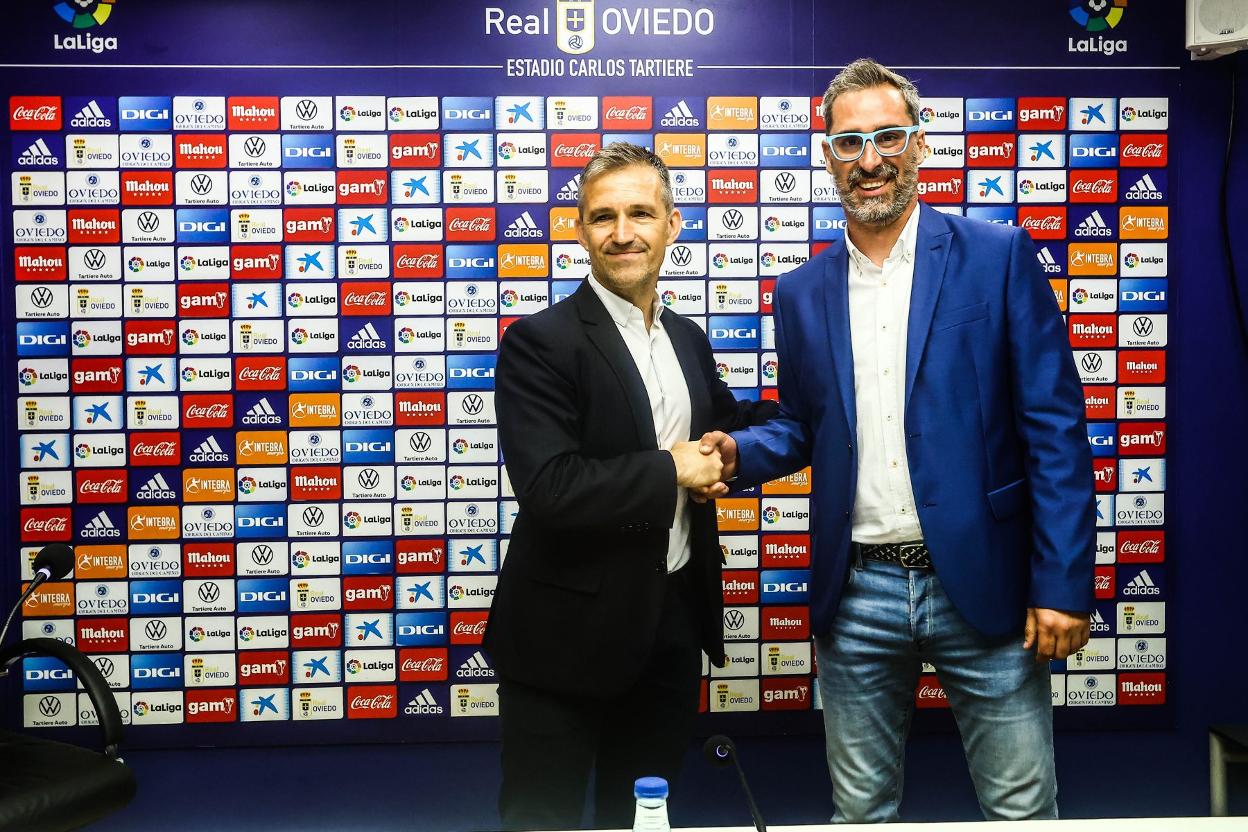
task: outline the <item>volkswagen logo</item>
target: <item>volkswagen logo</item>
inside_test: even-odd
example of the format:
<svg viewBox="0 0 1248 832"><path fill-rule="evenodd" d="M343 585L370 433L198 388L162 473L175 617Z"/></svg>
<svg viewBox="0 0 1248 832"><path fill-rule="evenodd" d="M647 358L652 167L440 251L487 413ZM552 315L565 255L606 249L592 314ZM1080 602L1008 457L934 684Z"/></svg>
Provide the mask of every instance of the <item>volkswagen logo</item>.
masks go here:
<svg viewBox="0 0 1248 832"><path fill-rule="evenodd" d="M250 136L244 143L244 150L247 155L252 158L260 158L264 154L266 147L265 141L260 136Z"/></svg>
<svg viewBox="0 0 1248 832"><path fill-rule="evenodd" d="M679 245L672 248L671 255L671 260L674 265L682 267L687 266L691 263L692 257L691 249L687 246L683 245Z"/></svg>
<svg viewBox="0 0 1248 832"><path fill-rule="evenodd" d="M730 230L738 230L742 227L743 221L743 215L741 211L736 209L730 209L724 213L722 221L724 226Z"/></svg>
<svg viewBox="0 0 1248 832"><path fill-rule="evenodd" d="M137 224L141 231L148 233L156 232L160 225L160 219L158 215L151 211L144 211L137 217Z"/></svg>
<svg viewBox="0 0 1248 832"><path fill-rule="evenodd" d="M40 309L47 308L53 301L53 294L50 288L44 287L38 287L31 292L31 300L34 305Z"/></svg>
<svg viewBox="0 0 1248 832"><path fill-rule="evenodd" d="M164 639L167 633L167 626L163 621L157 620L151 620L145 625L144 630L145 636L151 641L160 641Z"/></svg>
<svg viewBox="0 0 1248 832"><path fill-rule="evenodd" d="M745 621L745 615L739 610L731 609L724 612L724 623L727 629L734 631L741 629L744 625Z"/></svg>
<svg viewBox="0 0 1248 832"><path fill-rule="evenodd" d="M97 248L93 248L88 250L84 255L84 265L93 270L97 270L103 267L106 261L106 257L103 251Z"/></svg>
<svg viewBox="0 0 1248 832"><path fill-rule="evenodd" d="M1103 361L1100 355L1096 353L1086 353L1081 360L1082 367L1085 372L1091 374L1098 373L1101 369L1103 365Z"/></svg>
<svg viewBox="0 0 1248 832"><path fill-rule="evenodd" d="M201 601L205 603L214 603L220 598L220 588L215 582L208 582L200 585L198 591L198 595Z"/></svg>
<svg viewBox="0 0 1248 832"><path fill-rule="evenodd" d="M266 566L272 562L274 555L274 550L267 544L260 544L253 549L251 555L253 562L260 566Z"/></svg>
<svg viewBox="0 0 1248 832"><path fill-rule="evenodd" d="M357 480L361 487L369 490L374 489L380 484L380 476L376 469L366 468L359 473Z"/></svg>
<svg viewBox="0 0 1248 832"><path fill-rule="evenodd" d="M112 675L115 671L115 666L112 660L105 656L99 656L94 659L95 666L100 670L101 674L107 677Z"/></svg>
<svg viewBox="0 0 1248 832"><path fill-rule="evenodd" d="M781 172L775 178L775 187L782 193L789 193L793 191L796 185L796 179L793 174L786 172Z"/></svg>
<svg viewBox="0 0 1248 832"><path fill-rule="evenodd" d="M190 187L195 194L202 196L206 195L213 189L213 182L211 176L201 173L194 176L190 179Z"/></svg>
<svg viewBox="0 0 1248 832"><path fill-rule="evenodd" d="M471 394L464 397L461 404L462 410L469 415L479 415L482 411L484 407L484 402L481 396L476 394Z"/></svg>
<svg viewBox="0 0 1248 832"><path fill-rule="evenodd" d="M302 518L304 523L309 526L314 527L320 526L324 520L324 511L318 507L312 506L308 506L302 513Z"/></svg>
<svg viewBox="0 0 1248 832"><path fill-rule="evenodd" d="M40 699L38 705L41 715L45 717L55 717L61 712L61 701L55 696L49 695Z"/></svg>
<svg viewBox="0 0 1248 832"><path fill-rule="evenodd" d="M295 111L296 116L304 121L310 121L316 117L318 110L316 103L310 99L302 99L296 104Z"/></svg>
<svg viewBox="0 0 1248 832"><path fill-rule="evenodd" d="M1144 337L1151 335L1154 327L1152 320L1147 317L1142 316L1136 318L1133 323L1133 330L1137 336Z"/></svg>
<svg viewBox="0 0 1248 832"><path fill-rule="evenodd" d="M413 434L408 442L410 446L415 452L422 453L428 451L431 445L431 437L426 433L421 431Z"/></svg>

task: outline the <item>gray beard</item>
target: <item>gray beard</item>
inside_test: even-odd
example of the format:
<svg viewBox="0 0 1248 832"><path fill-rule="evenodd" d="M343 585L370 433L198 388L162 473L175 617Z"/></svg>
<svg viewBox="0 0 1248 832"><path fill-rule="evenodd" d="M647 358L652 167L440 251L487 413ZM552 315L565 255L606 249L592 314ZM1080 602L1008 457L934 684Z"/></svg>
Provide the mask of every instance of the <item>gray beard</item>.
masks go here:
<svg viewBox="0 0 1248 832"><path fill-rule="evenodd" d="M865 225L886 226L898 220L917 193L918 172L917 165L911 166L904 172L885 160L874 170L868 173L857 167L851 169L844 182L838 177L833 177L844 211L854 220ZM895 184L892 197L860 197L853 188L861 179L892 178Z"/></svg>

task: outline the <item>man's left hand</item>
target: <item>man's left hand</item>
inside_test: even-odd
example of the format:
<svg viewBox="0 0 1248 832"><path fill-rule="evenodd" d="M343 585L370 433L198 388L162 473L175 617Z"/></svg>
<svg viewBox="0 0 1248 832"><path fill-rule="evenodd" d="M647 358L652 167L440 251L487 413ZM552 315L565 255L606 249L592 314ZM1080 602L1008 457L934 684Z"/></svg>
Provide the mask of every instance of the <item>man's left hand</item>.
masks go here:
<svg viewBox="0 0 1248 832"><path fill-rule="evenodd" d="M1060 610L1028 607L1023 648L1027 650L1035 648L1037 661L1062 660L1075 653L1088 642L1090 634L1090 615L1086 613L1072 613Z"/></svg>

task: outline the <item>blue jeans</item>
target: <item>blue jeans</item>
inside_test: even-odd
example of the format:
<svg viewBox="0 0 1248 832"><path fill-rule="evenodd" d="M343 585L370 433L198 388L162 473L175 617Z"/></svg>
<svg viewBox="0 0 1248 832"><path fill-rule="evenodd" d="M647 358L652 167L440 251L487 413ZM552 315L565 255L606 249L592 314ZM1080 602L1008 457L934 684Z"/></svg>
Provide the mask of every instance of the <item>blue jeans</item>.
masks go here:
<svg viewBox="0 0 1248 832"><path fill-rule="evenodd" d="M990 820L1057 818L1049 667L1021 647L1022 635L1003 644L987 642L958 614L933 571L906 569L898 565L866 560L852 568L830 635L815 639L828 761L836 810L833 823L896 822L902 793L905 744L910 725L921 662L933 663L956 719L983 815Z"/></svg>

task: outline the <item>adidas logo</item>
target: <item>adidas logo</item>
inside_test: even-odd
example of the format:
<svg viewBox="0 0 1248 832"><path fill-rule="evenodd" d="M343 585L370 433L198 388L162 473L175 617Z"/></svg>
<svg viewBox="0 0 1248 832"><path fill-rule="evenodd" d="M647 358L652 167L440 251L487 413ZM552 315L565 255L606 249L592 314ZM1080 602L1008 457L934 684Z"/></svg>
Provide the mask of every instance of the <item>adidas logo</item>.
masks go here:
<svg viewBox="0 0 1248 832"><path fill-rule="evenodd" d="M429 689L425 688L406 705L404 709L405 714L411 715L424 714L441 714L444 710L442 706L438 704Z"/></svg>
<svg viewBox="0 0 1248 832"><path fill-rule="evenodd" d="M231 460L229 455L225 453L214 436L208 436L188 457L188 461L192 463L214 462L227 463Z"/></svg>
<svg viewBox="0 0 1248 832"><path fill-rule="evenodd" d="M1156 596L1160 594L1160 589L1153 581L1147 570L1141 570L1141 572L1121 589L1121 594L1125 596L1138 596L1143 595Z"/></svg>
<svg viewBox="0 0 1248 832"><path fill-rule="evenodd" d="M76 114L70 121L70 126L76 128L113 128L112 120L108 118L94 99L93 99Z"/></svg>
<svg viewBox="0 0 1248 832"><path fill-rule="evenodd" d="M1043 246L1037 251L1036 256L1043 272L1047 274L1060 274L1062 270L1061 264L1057 263L1055 259L1047 246Z"/></svg>
<svg viewBox="0 0 1248 832"><path fill-rule="evenodd" d="M261 399L248 410L241 418L241 423L245 425L280 425L282 420L265 397ZM215 438L211 437L207 441L215 442Z"/></svg>
<svg viewBox="0 0 1248 832"><path fill-rule="evenodd" d="M1124 199L1140 201L1157 201L1162 199L1163 195L1152 179L1150 174L1145 174L1130 187L1124 194Z"/></svg>
<svg viewBox="0 0 1248 832"><path fill-rule="evenodd" d="M526 210L509 224L503 233L506 238L540 238L544 236L543 231L536 224L528 210Z"/></svg>
<svg viewBox="0 0 1248 832"><path fill-rule="evenodd" d="M164 477L162 473L155 473L140 489L137 493L136 498L142 500L176 500L176 493L172 490Z"/></svg>
<svg viewBox="0 0 1248 832"><path fill-rule="evenodd" d="M576 174L571 180L562 187L556 195L556 200L569 201L576 201L579 194L579 187L581 178L581 174Z"/></svg>
<svg viewBox="0 0 1248 832"><path fill-rule="evenodd" d="M665 127L676 126L697 127L701 126L699 121L694 115L684 100L682 99L663 116L660 120L660 125Z"/></svg>
<svg viewBox="0 0 1248 832"><path fill-rule="evenodd" d="M1099 611L1093 609L1090 619L1090 633L1104 633L1109 632L1110 628L1104 620Z"/></svg>
<svg viewBox="0 0 1248 832"><path fill-rule="evenodd" d="M494 672L480 651L477 651L461 664L456 674L458 678L494 678Z"/></svg>
<svg viewBox="0 0 1248 832"><path fill-rule="evenodd" d="M1074 229L1073 235L1077 237L1111 237L1115 231L1107 226L1100 214L1099 210L1095 210Z"/></svg>
<svg viewBox="0 0 1248 832"><path fill-rule="evenodd" d="M348 349L378 349L383 350L388 348L388 343L380 335L371 322L361 327L351 338L347 343Z"/></svg>
<svg viewBox="0 0 1248 832"><path fill-rule="evenodd" d="M19 156L18 164L26 166L50 166L59 164L60 160L56 157L43 139L39 138L34 142Z"/></svg>
<svg viewBox="0 0 1248 832"><path fill-rule="evenodd" d="M111 521L107 514L102 510L80 531L79 536L83 538L99 539L104 538L121 538L121 532Z"/></svg>

